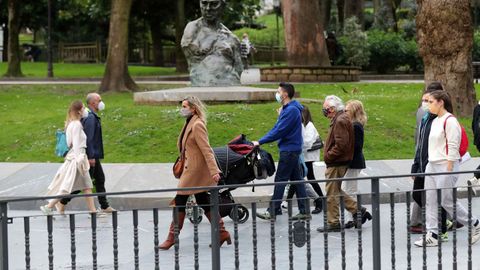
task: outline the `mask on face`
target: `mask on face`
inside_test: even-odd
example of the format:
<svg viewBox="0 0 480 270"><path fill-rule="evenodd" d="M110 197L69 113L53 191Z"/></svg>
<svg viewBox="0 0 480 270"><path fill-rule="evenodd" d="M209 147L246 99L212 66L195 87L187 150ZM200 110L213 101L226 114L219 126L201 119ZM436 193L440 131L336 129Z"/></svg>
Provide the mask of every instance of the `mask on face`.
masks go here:
<svg viewBox="0 0 480 270"><path fill-rule="evenodd" d="M275 95L275 97L278 103L282 103L282 98L280 94L280 93L277 92Z"/></svg>
<svg viewBox="0 0 480 270"><path fill-rule="evenodd" d="M189 118L193 113L189 110L191 109L185 108L181 108L180 110L180 114L182 117Z"/></svg>
<svg viewBox="0 0 480 270"><path fill-rule="evenodd" d="M323 107L322 112L325 117L328 117L329 111L329 109L325 108L324 109Z"/></svg>
<svg viewBox="0 0 480 270"><path fill-rule="evenodd" d="M98 109L99 111L103 111L105 108L105 104L102 100L98 105Z"/></svg>
<svg viewBox="0 0 480 270"><path fill-rule="evenodd" d="M422 109L424 112L428 112L429 110L429 103L427 102L422 102L422 106L421 104Z"/></svg>
<svg viewBox="0 0 480 270"><path fill-rule="evenodd" d="M82 118L87 118L88 117L88 113L87 109L84 108L82 114Z"/></svg>

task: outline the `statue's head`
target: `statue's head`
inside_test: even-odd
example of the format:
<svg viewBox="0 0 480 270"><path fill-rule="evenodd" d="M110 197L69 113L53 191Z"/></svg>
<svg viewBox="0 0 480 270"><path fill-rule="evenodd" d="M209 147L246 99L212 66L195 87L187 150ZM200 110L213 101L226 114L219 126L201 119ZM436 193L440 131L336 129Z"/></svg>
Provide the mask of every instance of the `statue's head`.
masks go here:
<svg viewBox="0 0 480 270"><path fill-rule="evenodd" d="M218 21L222 17L226 2L225 1L227 0L200 0L200 7L203 19L204 19L209 23L214 23Z"/></svg>

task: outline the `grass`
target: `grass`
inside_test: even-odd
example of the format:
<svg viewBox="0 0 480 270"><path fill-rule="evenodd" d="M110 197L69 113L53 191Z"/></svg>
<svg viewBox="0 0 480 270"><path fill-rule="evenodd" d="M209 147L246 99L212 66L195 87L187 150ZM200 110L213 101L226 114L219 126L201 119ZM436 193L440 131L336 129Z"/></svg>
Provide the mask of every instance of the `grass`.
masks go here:
<svg viewBox="0 0 480 270"><path fill-rule="evenodd" d="M0 135L0 162L61 162L54 154L55 130L62 127L68 104L74 99L83 99L87 92L96 90L96 85L50 85L22 86L0 86L0 110L2 131ZM419 84L382 84L346 83L343 84L304 84L296 86L302 97L321 101L327 94L335 94L345 100L358 99L364 102L369 118L365 131L365 144L364 151L367 159L413 159L414 143L415 113L423 86ZM107 109L101 113L103 128L106 158L104 162L173 162L177 156L176 140L184 121L179 115L177 106L139 106L133 104L132 93L108 93L103 96ZM277 116L275 110L279 105L273 102L258 104L224 104L208 106L209 114L208 127L212 146L221 146L240 133L246 134L251 140L258 139L274 125ZM328 128L328 121L321 113L321 103L304 103L310 107L317 128L324 139ZM471 118L463 118L462 122L471 137L470 124ZM277 157L277 149L274 143L264 146ZM180 86L159 85L149 87L153 90ZM469 149L474 156L479 156L472 144ZM275 87L265 85L259 87Z"/></svg>
<svg viewBox="0 0 480 270"><path fill-rule="evenodd" d="M270 14L259 17L256 21L261 24L263 24L267 27L263 29L256 29L244 28L238 29L234 31L235 35L241 39L243 34L244 33L248 33L250 41L257 46L264 46L277 45L277 37L276 18L275 14ZM280 46L284 47L285 45L284 31L283 18L279 15L279 38Z"/></svg>
<svg viewBox="0 0 480 270"><path fill-rule="evenodd" d="M105 68L105 64L95 64L61 63L53 63L54 75L57 78L102 78ZM132 76L149 76L172 75L177 74L174 67L161 67L145 66L129 65L129 71ZM26 77L41 78L45 78L47 73L47 62L21 62L21 68L23 73ZM0 76L6 73L7 67L7 62L0 63Z"/></svg>

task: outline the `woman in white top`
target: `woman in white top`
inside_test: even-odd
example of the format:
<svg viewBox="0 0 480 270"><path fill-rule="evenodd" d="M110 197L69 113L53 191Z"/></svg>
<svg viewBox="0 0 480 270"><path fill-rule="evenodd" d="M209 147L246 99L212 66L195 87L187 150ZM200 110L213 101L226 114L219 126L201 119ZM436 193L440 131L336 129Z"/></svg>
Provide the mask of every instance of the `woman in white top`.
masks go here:
<svg viewBox="0 0 480 270"><path fill-rule="evenodd" d="M70 149L66 156L63 164L62 164L48 188L47 195L64 195L69 194L73 191L78 190L82 190L86 194L92 193L92 181L89 174L89 164L88 159L85 153L86 149L86 135L83 130L83 127L80 121L82 117L84 117L89 114L85 109L81 101L73 101L69 108L65 124L67 145ZM59 199L51 199L48 204L40 207L44 214L49 215L53 214L53 209L59 201ZM85 197L89 211L96 212L93 197Z"/></svg>
<svg viewBox="0 0 480 270"><path fill-rule="evenodd" d="M454 172L459 170L459 166L460 156L459 151L461 139L461 128L459 123L453 115L453 108L450 96L447 91L433 91L429 97L429 112L438 116L432 122L429 138L428 153L428 162L425 173L435 173ZM425 246L438 246L438 218L437 189L441 189L441 205L447 211L450 216L453 216L453 190L456 186L459 175L436 175L425 177L426 201L426 225L427 233L425 243L422 238L414 243L420 247ZM468 212L461 203L456 201L456 214L458 222L462 224L468 224ZM477 242L480 238L480 222L476 217L472 217L473 224L471 244Z"/></svg>

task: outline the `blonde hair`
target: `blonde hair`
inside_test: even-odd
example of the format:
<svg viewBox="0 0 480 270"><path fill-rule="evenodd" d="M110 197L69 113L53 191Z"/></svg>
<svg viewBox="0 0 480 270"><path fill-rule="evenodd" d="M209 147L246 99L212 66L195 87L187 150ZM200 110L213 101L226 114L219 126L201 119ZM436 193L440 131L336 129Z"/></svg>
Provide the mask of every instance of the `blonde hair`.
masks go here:
<svg viewBox="0 0 480 270"><path fill-rule="evenodd" d="M352 122L358 122L362 124L364 126L367 122L367 115L364 109L364 107L362 102L358 100L350 100L345 104L348 108L347 112L348 114L351 118Z"/></svg>
<svg viewBox="0 0 480 270"><path fill-rule="evenodd" d="M81 100L76 100L71 103L67 112L65 124L65 129L66 129L69 123L76 120L80 120L82 116L83 115L79 114L80 110L84 107Z"/></svg>
<svg viewBox="0 0 480 270"><path fill-rule="evenodd" d="M207 123L207 113L206 108L204 104L200 99L195 96L189 96L183 99L185 100L182 101L187 101L189 106L194 110L194 114L195 114L202 120L206 123Z"/></svg>

